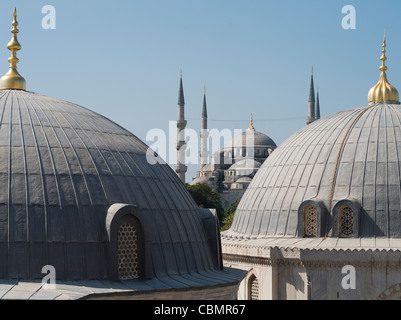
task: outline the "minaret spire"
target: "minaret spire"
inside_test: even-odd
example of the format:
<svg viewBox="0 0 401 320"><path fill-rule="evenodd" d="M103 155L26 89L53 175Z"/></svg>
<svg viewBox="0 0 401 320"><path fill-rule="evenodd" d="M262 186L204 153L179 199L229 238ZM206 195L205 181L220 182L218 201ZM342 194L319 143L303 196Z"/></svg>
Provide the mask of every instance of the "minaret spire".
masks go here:
<svg viewBox="0 0 401 320"><path fill-rule="evenodd" d="M182 77L182 70L180 73L180 83L178 101L178 119L176 123L177 127L177 143L176 147L177 151L177 164L175 170L181 181L185 184L185 175L187 171L187 167L185 164L185 154L186 150L185 135L185 129L187 122L185 119L184 109L185 105L183 86Z"/></svg>
<svg viewBox="0 0 401 320"><path fill-rule="evenodd" d="M315 120L316 120L320 119L321 115L320 114L320 109L319 94L319 88L317 88L316 99L316 105Z"/></svg>
<svg viewBox="0 0 401 320"><path fill-rule="evenodd" d="M11 31L12 35L11 41L7 44L7 48L11 51L11 56L8 60L10 63L9 70L0 80L0 89L13 89L26 90L26 82L24 78L18 73L17 68L17 63L20 61L17 57L17 51L21 50L21 46L17 39L17 35L19 31L17 27L18 26L17 17L17 12L15 7L13 14L14 18L12 23L13 27Z"/></svg>
<svg viewBox="0 0 401 320"><path fill-rule="evenodd" d="M206 95L206 88L204 88L203 106L202 108L201 129L200 135L201 139L200 157L201 161L201 174L203 174L203 170L206 165L207 165L208 161L209 154L208 149L208 136L209 136L207 120L208 120L207 112Z"/></svg>
<svg viewBox="0 0 401 320"><path fill-rule="evenodd" d="M182 74L182 70L180 70L180 85L179 89L178 104L179 106L183 106L184 108L185 104L184 93L183 89Z"/></svg>
<svg viewBox="0 0 401 320"><path fill-rule="evenodd" d="M207 117L207 111L206 96L206 88L204 88L204 96L203 100L202 115L202 119L205 118L207 119L208 115ZM206 127L207 129L207 124Z"/></svg>
<svg viewBox="0 0 401 320"><path fill-rule="evenodd" d="M313 68L312 66L311 74L311 78L309 96L309 112L308 117L306 123L307 125L311 123L315 120L315 98L314 87L313 72Z"/></svg>
<svg viewBox="0 0 401 320"><path fill-rule="evenodd" d="M253 125L253 114L251 114L250 123L250 127L249 125L248 131L255 131L255 129Z"/></svg>

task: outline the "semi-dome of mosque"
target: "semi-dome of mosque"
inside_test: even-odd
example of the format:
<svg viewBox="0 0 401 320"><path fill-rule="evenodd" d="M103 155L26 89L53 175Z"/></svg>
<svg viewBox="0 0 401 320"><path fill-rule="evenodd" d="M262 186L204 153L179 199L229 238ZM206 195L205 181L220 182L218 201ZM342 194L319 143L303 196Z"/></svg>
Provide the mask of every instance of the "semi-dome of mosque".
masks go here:
<svg viewBox="0 0 401 320"><path fill-rule="evenodd" d="M247 159L241 160L233 164L228 170L229 171L235 171L234 174L240 176L245 176L249 175L249 176L257 172L257 170L261 167L261 163L253 159L249 158Z"/></svg>
<svg viewBox="0 0 401 320"><path fill-rule="evenodd" d="M261 167L261 163L251 158L248 159L244 159L237 162L232 165L231 166L228 170L239 170L243 169L245 170L252 169L250 170L258 169Z"/></svg>
<svg viewBox="0 0 401 320"><path fill-rule="evenodd" d="M215 297L232 298L244 272L223 268L216 217L211 209L199 209L191 196L172 169L140 139L109 119L79 105L26 91L25 81L16 70L16 52L21 48L16 37L18 32L16 14L14 9L13 38L8 47L12 52L10 72L0 80L0 279L18 279L15 283L9 282L8 293L1 296L19 298L51 297L80 298L101 293L112 295L118 292L121 298L155 297L184 298L181 289L194 293L192 297ZM57 280L63 280L65 286L49 295L41 291L41 284L28 286L17 284L21 280L43 279L43 268L49 266L55 269ZM67 282L71 280L90 282Z"/></svg>

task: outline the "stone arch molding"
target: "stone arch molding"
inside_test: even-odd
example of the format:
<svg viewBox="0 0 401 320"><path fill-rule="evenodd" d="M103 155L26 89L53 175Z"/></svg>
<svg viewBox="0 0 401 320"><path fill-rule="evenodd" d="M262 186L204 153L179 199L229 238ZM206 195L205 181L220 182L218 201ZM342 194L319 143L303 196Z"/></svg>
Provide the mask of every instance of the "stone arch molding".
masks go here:
<svg viewBox="0 0 401 320"><path fill-rule="evenodd" d="M384 292L379 295L378 300L400 300L401 298L401 283L394 285L385 290Z"/></svg>
<svg viewBox="0 0 401 320"><path fill-rule="evenodd" d="M339 225L340 219L340 213L342 208L347 207L351 209L353 214L353 232L349 237L355 238L359 237L359 232L361 209L362 209L360 203L356 199L352 198L348 198L339 201L334 205L332 213L333 217L333 230L334 236L340 236L340 229Z"/></svg>
<svg viewBox="0 0 401 320"><path fill-rule="evenodd" d="M316 237L323 237L325 233L326 228L326 220L328 215L327 213L327 209L323 201L319 199L313 199L302 202L298 209L298 234L302 237L304 237L304 215L306 207L313 207L316 211Z"/></svg>

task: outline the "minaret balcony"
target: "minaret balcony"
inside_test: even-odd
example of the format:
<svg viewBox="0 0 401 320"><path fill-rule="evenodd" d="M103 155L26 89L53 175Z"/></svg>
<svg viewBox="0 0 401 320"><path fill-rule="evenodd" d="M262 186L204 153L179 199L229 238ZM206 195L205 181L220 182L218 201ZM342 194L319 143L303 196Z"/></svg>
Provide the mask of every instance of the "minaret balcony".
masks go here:
<svg viewBox="0 0 401 320"><path fill-rule="evenodd" d="M187 166L183 164L177 164L175 168L175 172L178 174L182 173L186 173L187 171Z"/></svg>
<svg viewBox="0 0 401 320"><path fill-rule="evenodd" d="M201 129L200 136L202 138L208 138L209 136L209 131L206 129Z"/></svg>
<svg viewBox="0 0 401 320"><path fill-rule="evenodd" d="M176 149L177 151L184 150L186 149L187 145L185 141L178 141L176 145Z"/></svg>
<svg viewBox="0 0 401 320"><path fill-rule="evenodd" d="M177 120L176 123L178 129L183 129L185 128L187 124L187 120Z"/></svg>

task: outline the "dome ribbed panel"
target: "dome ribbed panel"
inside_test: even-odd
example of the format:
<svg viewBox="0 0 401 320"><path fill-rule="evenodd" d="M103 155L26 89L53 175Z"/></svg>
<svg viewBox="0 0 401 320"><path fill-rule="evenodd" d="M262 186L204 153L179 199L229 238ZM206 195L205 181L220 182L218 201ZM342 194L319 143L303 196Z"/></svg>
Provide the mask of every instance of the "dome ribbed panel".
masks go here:
<svg viewBox="0 0 401 320"><path fill-rule="evenodd" d="M255 176L244 195L238 207L230 232L248 236L254 235L263 236L297 236L298 224L298 208L305 200L322 200L327 209L333 208L336 202L346 199L356 199L362 206L359 231L361 237L401 237L401 193L400 189L401 141L401 109L399 105L391 104L377 105L352 109L334 114L309 125L292 136L276 149L264 163Z"/></svg>
<svg viewBox="0 0 401 320"><path fill-rule="evenodd" d="M106 118L74 104L23 91L3 90L0 94L0 278L42 278L41 269L46 264L55 265L59 279L99 279L107 277L107 233L105 227L105 218L109 207L116 202L135 205L145 214L148 225L152 225L152 257L155 275L164 275L206 270L212 268L212 262L196 204L171 168L166 164L149 165L146 158L147 146L135 136Z"/></svg>

